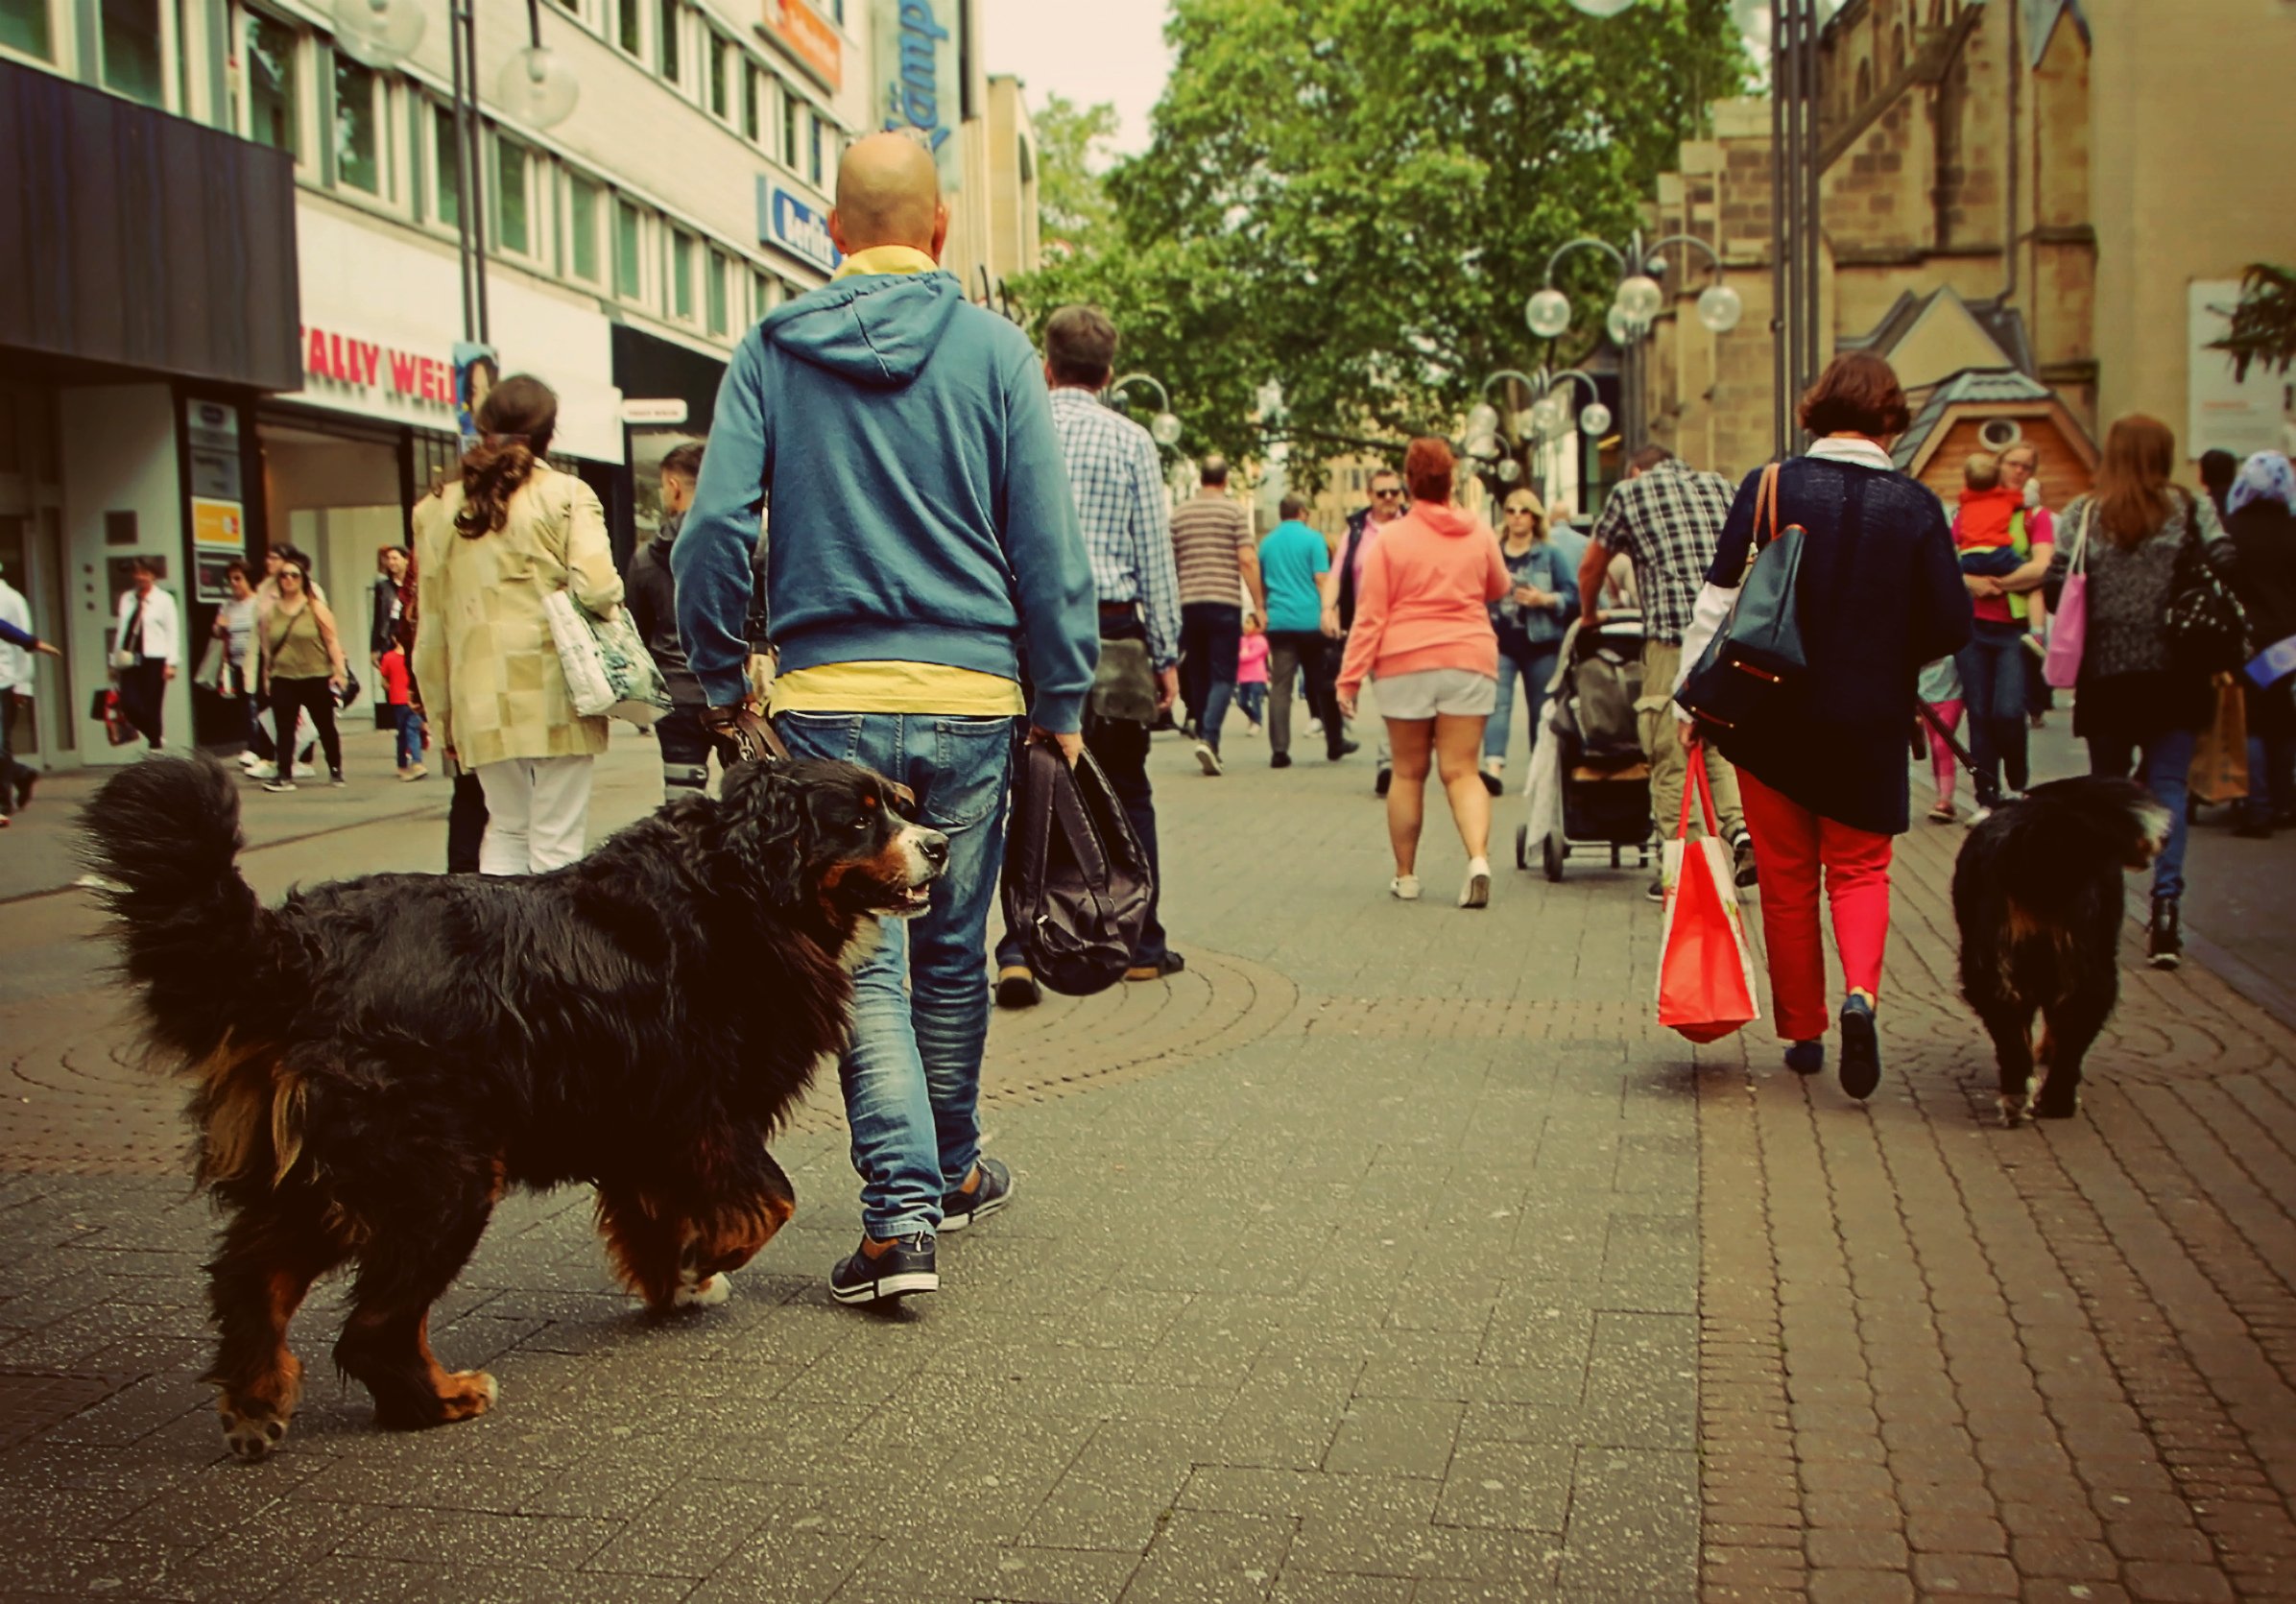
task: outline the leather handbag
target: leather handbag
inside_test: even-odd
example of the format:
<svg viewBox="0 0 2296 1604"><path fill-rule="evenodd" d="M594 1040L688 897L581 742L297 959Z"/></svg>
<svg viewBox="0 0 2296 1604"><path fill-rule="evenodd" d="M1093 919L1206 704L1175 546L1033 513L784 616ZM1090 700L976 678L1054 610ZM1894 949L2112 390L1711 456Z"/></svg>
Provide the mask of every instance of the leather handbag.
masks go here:
<svg viewBox="0 0 2296 1604"><path fill-rule="evenodd" d="M1772 463L1762 474L1755 512L1755 555L1731 612L1683 683L1675 700L1701 721L1726 732L1758 721L1777 707L1807 666L1797 607L1798 577L1806 538L1803 525L1779 526L1778 485L1781 465Z"/></svg>
<svg viewBox="0 0 2296 1604"><path fill-rule="evenodd" d="M1024 747L1016 769L1002 901L1006 924L1024 948L1029 969L1043 985L1066 995L1092 995L1122 979L1146 921L1154 884L1147 858L1105 774L1088 752L1071 767L1050 743L1031 741Z"/></svg>
<svg viewBox="0 0 2296 1604"><path fill-rule="evenodd" d="M2247 624L2243 609L2209 567L2203 548L2197 500L2185 491L2187 526L2176 556L2172 594L2163 629L2171 658L2179 668L2210 675L2236 672L2248 661Z"/></svg>

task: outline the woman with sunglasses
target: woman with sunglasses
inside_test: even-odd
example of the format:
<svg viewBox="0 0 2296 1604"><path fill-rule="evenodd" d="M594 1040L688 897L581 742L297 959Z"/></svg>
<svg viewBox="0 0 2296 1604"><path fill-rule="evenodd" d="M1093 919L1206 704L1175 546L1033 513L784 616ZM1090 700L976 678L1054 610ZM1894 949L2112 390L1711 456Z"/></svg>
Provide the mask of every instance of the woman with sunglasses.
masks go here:
<svg viewBox="0 0 2296 1604"><path fill-rule="evenodd" d="M260 614L263 685L274 716L275 748L282 754L293 751L299 714L307 711L319 734L334 786L345 784L340 737L335 717L335 697L346 682L346 664L333 614L310 588L307 567L299 560L283 561L275 573L276 598ZM264 784L268 792L292 792L298 788L282 755L282 771Z"/></svg>
<svg viewBox="0 0 2296 1604"><path fill-rule="evenodd" d="M1499 650L1496 700L1483 741L1483 785L1492 797L1501 796L1509 748L1515 683L1519 676L1523 684L1531 744L1535 747L1549 683L1553 678L1563 635L1580 605L1573 564L1550 539L1545 511L1530 490L1511 490L1505 499L1500 550L1512 582L1509 592L1490 608Z"/></svg>

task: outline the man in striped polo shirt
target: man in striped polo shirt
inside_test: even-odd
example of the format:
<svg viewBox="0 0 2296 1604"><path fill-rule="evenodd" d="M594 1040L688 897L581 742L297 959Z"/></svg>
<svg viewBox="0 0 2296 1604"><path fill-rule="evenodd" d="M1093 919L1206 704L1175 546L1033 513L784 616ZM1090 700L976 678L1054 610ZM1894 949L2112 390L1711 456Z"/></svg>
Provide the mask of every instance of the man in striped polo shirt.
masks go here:
<svg viewBox="0 0 2296 1604"><path fill-rule="evenodd" d="M1190 730L1197 735L1196 758L1208 777L1222 773L1219 753L1221 727L1235 688L1244 595L1248 593L1256 615L1265 616L1265 601L1250 512L1228 494L1229 466L1224 457L1212 454L1202 461L1198 494L1174 509L1170 520L1181 604L1181 692Z"/></svg>

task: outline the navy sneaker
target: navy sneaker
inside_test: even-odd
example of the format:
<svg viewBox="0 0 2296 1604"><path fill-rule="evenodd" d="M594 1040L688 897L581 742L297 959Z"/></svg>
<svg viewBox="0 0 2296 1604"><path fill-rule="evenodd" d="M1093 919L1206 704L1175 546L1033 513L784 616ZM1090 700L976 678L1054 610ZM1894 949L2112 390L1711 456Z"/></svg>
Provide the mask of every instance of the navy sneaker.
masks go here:
<svg viewBox="0 0 2296 1604"><path fill-rule="evenodd" d="M944 1233L964 1229L976 1221L1004 1208L1012 1198L1014 1185L1009 1168L998 1161L982 1155L976 1161L977 1182L972 1191L952 1190L945 1194L941 1229Z"/></svg>
<svg viewBox="0 0 2296 1604"><path fill-rule="evenodd" d="M1844 1091L1860 1101L1870 1097L1880 1082L1880 1069L1877 1037L1873 1005L1863 997L1853 994L1843 1005L1839 1018L1842 1037L1839 1077Z"/></svg>
<svg viewBox="0 0 2296 1604"><path fill-rule="evenodd" d="M875 1257L858 1248L832 1269L829 1280L832 1296L842 1304L864 1304L939 1290L934 1235L921 1233L899 1239Z"/></svg>

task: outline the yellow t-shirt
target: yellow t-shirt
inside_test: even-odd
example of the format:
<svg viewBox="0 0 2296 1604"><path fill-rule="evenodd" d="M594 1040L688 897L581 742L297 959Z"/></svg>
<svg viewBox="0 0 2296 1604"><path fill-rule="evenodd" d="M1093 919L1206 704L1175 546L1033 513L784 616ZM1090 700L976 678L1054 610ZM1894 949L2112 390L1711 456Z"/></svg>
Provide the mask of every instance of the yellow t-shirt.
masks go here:
<svg viewBox="0 0 2296 1604"><path fill-rule="evenodd" d="M1009 678L950 666L902 660L865 660L819 665L779 675L772 684L772 712L930 713L984 717L1016 716L1026 711L1019 684ZM939 264L924 251L898 245L870 248L848 256L835 273L836 278L877 274L913 274L939 271Z"/></svg>

